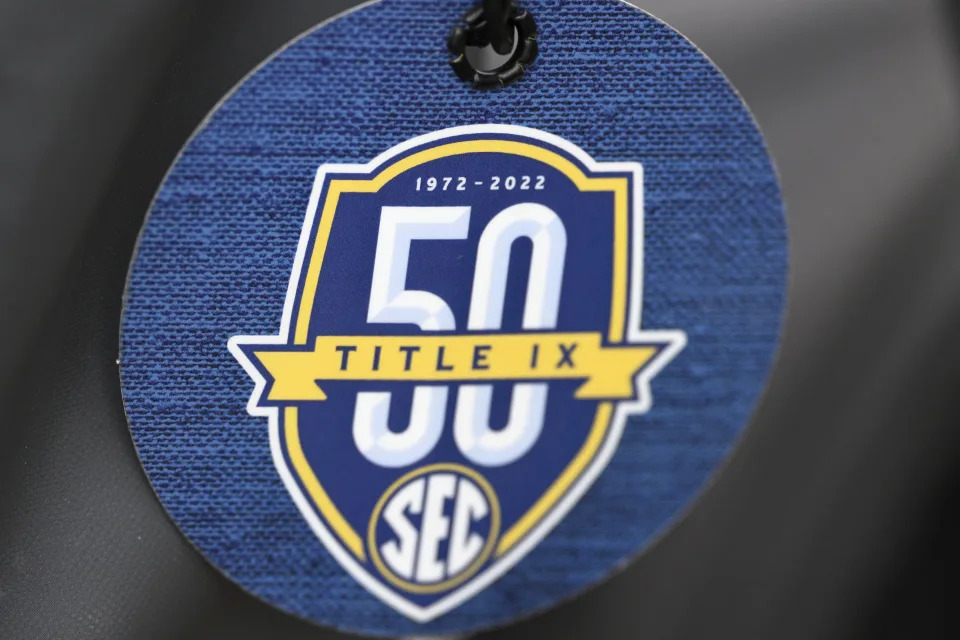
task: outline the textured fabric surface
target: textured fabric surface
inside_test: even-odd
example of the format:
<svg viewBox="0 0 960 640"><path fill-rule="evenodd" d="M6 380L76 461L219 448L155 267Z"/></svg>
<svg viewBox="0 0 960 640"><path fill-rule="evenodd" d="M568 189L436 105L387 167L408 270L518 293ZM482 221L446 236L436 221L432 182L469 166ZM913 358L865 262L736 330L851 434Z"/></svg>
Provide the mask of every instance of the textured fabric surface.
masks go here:
<svg viewBox="0 0 960 640"><path fill-rule="evenodd" d="M255 73L226 101L188 146L160 192L143 233L129 283L122 332L122 376L125 403L140 457L158 496L180 528L214 565L254 594L294 614L332 625L375 633L445 632L489 626L528 614L580 592L630 558L681 514L723 461L759 396L775 352L784 293L786 248L778 185L762 140L750 116L726 81L691 44L663 25L618 0L530 1L540 28L542 54L527 78L504 92L477 93L455 79L446 64L444 37L465 4L444 0L386 0L347 15L302 38ZM627 429L614 460L584 499L534 552L486 591L426 627L412 623L374 599L332 560L297 512L272 463L265 421L245 414L251 382L225 347L231 335L275 334L313 176L318 166L330 162L363 163L408 138L453 126L480 123L518 124L561 135L601 161L632 160L644 163L646 186L645 326L686 330L690 345L653 383L655 410Z"/></svg>

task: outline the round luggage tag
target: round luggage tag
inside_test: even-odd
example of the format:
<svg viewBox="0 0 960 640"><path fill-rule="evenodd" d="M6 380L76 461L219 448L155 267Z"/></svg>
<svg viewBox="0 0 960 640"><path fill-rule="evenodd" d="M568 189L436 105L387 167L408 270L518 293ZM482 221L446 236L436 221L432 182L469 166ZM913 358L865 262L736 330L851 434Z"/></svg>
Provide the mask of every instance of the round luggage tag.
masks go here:
<svg viewBox="0 0 960 640"><path fill-rule="evenodd" d="M722 465L760 397L776 351L785 293L786 239L779 186L761 135L739 96L704 55L667 25L619 0L487 2L473 8L470 0L382 0L361 6L297 38L239 84L187 144L158 192L139 241L126 292L120 360L124 402L141 462L160 500L182 532L213 565L248 592L294 615L333 627L372 635L437 635L473 632L537 613L606 579L675 523Z"/></svg>

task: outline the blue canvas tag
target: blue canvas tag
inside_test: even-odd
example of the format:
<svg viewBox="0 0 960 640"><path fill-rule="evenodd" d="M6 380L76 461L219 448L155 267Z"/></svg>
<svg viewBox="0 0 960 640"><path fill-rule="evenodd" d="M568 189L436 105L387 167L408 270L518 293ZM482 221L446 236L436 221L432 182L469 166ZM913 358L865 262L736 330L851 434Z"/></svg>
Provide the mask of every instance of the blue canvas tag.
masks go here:
<svg viewBox="0 0 960 640"><path fill-rule="evenodd" d="M777 348L786 277L786 238L778 183L761 135L743 103L718 70L687 40L656 19L619 0L529 1L523 6L535 21L538 56L511 62L501 89L482 91L448 63L445 34L470 5L455 0L379 0L338 17L295 40L239 85L188 143L161 188L143 230L129 278L121 340L122 388L131 429L145 471L171 518L213 565L256 597L317 623L375 635L426 635L476 631L538 612L605 579L675 523L722 465L759 399Z"/></svg>

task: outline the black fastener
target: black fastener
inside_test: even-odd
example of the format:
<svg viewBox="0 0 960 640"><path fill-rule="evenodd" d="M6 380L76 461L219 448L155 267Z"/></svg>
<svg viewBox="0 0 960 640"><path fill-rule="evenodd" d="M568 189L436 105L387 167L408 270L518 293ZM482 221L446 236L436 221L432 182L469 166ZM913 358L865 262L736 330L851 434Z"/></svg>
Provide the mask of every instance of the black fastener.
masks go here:
<svg viewBox="0 0 960 640"><path fill-rule="evenodd" d="M523 77L538 55L537 27L533 17L528 11L517 7L511 0L485 0L483 5L477 6L464 16L463 24L454 28L448 39L448 48L454 57L450 63L458 77L473 84L475 88L484 89L504 87ZM500 55L513 52L509 59L498 68L489 70L476 69L466 55L467 47L482 47L491 45Z"/></svg>

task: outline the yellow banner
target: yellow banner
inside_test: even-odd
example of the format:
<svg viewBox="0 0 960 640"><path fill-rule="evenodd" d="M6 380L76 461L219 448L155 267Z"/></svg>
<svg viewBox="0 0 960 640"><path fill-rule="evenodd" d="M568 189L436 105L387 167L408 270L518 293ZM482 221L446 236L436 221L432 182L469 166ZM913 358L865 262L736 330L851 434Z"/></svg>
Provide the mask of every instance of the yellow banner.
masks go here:
<svg viewBox="0 0 960 640"><path fill-rule="evenodd" d="M274 380L267 400L277 402L323 401L328 397L322 388L323 382L338 381L410 382L417 383L517 381L585 380L575 393L576 398L587 400L621 400L635 397L635 375L663 348L653 345L604 346L601 333L531 333L517 334L490 334L411 336L318 336L313 351L258 351L253 354Z"/></svg>

